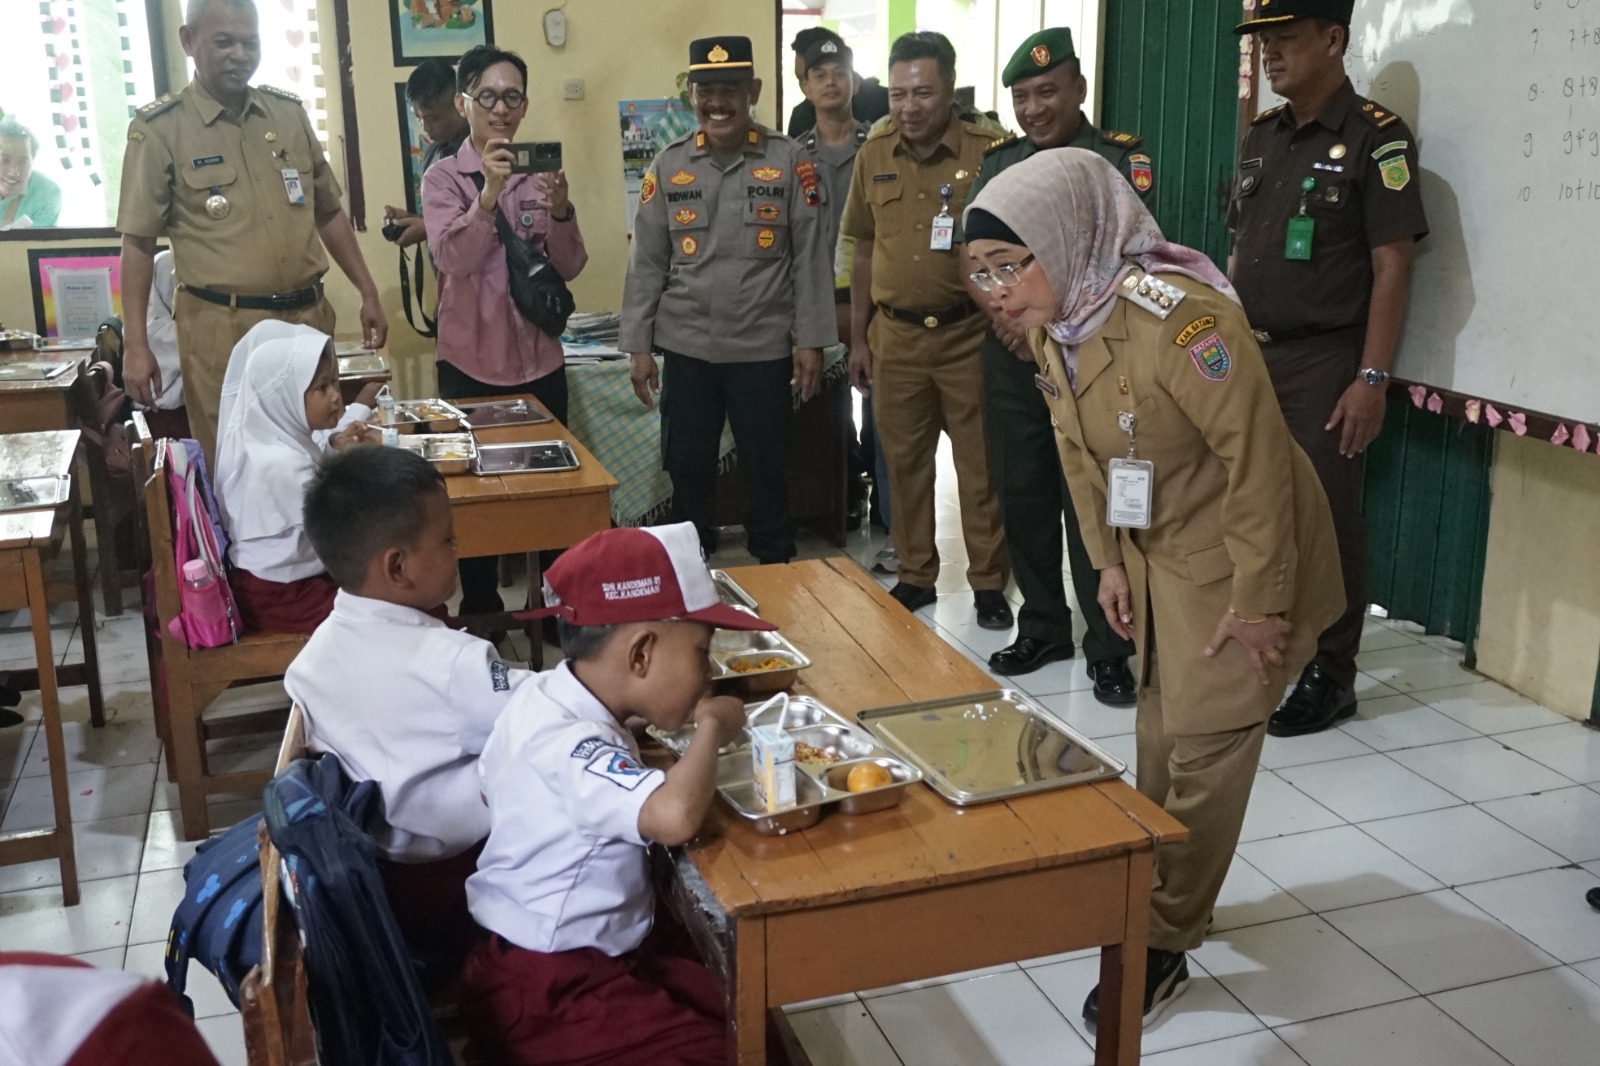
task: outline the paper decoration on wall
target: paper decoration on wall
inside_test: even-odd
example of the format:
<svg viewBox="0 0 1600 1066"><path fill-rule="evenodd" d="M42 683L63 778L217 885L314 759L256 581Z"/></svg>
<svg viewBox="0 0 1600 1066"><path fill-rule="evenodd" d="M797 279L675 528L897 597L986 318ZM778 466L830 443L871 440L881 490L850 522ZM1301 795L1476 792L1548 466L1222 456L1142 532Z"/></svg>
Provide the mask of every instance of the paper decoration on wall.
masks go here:
<svg viewBox="0 0 1600 1066"><path fill-rule="evenodd" d="M1590 433L1587 426L1581 424L1575 427L1572 436L1572 445L1579 453L1588 451L1591 440Z"/></svg>
<svg viewBox="0 0 1600 1066"><path fill-rule="evenodd" d="M78 0L39 0L41 27L45 35L43 74L49 87L50 101L55 107L51 114L54 146L60 152L59 163L62 170L69 171L81 166L88 172L90 181L97 187L103 182L94 154L90 130L90 106L80 57L85 54L85 45L80 32L79 20L82 16Z"/></svg>
<svg viewBox="0 0 1600 1066"><path fill-rule="evenodd" d="M1504 420L1504 416L1497 410L1493 404L1485 404L1485 420L1491 428L1496 428L1501 425Z"/></svg>
<svg viewBox="0 0 1600 1066"><path fill-rule="evenodd" d="M1422 385L1412 385L1407 389L1414 406L1419 409L1423 409L1427 393L1426 387Z"/></svg>
<svg viewBox="0 0 1600 1066"><path fill-rule="evenodd" d="M1442 413L1444 403L1442 397L1436 392L1428 397L1426 403L1427 410L1434 414L1438 414Z"/></svg>
<svg viewBox="0 0 1600 1066"><path fill-rule="evenodd" d="M1565 424L1558 424L1556 429L1550 438L1551 442L1559 446L1565 444L1570 438L1570 433Z"/></svg>
<svg viewBox="0 0 1600 1066"><path fill-rule="evenodd" d="M1464 410L1465 416L1468 422L1475 425L1479 423L1482 413L1482 402L1475 399L1467 399L1464 404Z"/></svg>
<svg viewBox="0 0 1600 1066"><path fill-rule="evenodd" d="M1526 435L1526 415L1521 412L1512 412L1507 420L1513 432L1520 436Z"/></svg>

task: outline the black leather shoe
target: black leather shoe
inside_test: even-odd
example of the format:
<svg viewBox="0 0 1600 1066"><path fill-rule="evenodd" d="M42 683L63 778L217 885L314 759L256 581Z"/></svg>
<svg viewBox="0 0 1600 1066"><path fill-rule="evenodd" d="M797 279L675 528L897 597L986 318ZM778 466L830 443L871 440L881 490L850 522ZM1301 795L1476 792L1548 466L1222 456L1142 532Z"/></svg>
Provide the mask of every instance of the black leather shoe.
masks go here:
<svg viewBox="0 0 1600 1066"><path fill-rule="evenodd" d="M1597 910L1600 910L1600 887L1589 889L1586 893L1585 898L1589 905Z"/></svg>
<svg viewBox="0 0 1600 1066"><path fill-rule="evenodd" d="M1269 721L1268 733L1278 737L1290 737L1320 732L1355 713L1356 701L1354 693L1329 677L1318 663L1313 662L1305 670L1293 691L1285 698Z"/></svg>
<svg viewBox="0 0 1600 1066"><path fill-rule="evenodd" d="M995 590L979 590L974 593L978 626L994 630L1010 629L1014 623L1014 616L1010 605L1002 592Z"/></svg>
<svg viewBox="0 0 1600 1066"><path fill-rule="evenodd" d="M1188 986L1189 978L1186 954L1148 948L1142 1026L1148 1026L1157 1020ZM1090 1034L1096 1033L1098 1024L1098 984L1089 994L1083 1007L1083 1018Z"/></svg>
<svg viewBox="0 0 1600 1066"><path fill-rule="evenodd" d="M1098 701L1111 706L1128 706L1137 702L1137 684L1125 658L1113 658L1089 665L1088 672L1094 683L1093 694Z"/></svg>
<svg viewBox="0 0 1600 1066"><path fill-rule="evenodd" d="M890 591L890 595L909 611L914 613L921 608L937 602L937 591L933 588L917 586L902 582L898 582Z"/></svg>
<svg viewBox="0 0 1600 1066"><path fill-rule="evenodd" d="M1075 654L1075 646L1070 642L1059 644L1051 644L1028 637L1021 637L1010 645L992 654L988 660L991 670L1003 676L1015 676L1033 672L1052 662L1069 659Z"/></svg>

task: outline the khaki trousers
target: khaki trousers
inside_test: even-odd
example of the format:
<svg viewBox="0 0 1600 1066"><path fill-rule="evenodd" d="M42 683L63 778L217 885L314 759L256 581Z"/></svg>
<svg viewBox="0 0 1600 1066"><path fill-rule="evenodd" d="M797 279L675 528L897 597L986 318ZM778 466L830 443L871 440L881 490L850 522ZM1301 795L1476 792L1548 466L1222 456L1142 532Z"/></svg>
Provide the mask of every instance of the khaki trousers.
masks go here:
<svg viewBox="0 0 1600 1066"><path fill-rule="evenodd" d="M1173 737L1165 729L1156 652L1152 635L1145 652L1149 665L1136 712L1137 789L1190 830L1187 841L1157 847L1150 913L1149 946L1176 953L1199 947L1237 845L1266 732L1266 722L1227 732Z"/></svg>
<svg viewBox="0 0 1600 1066"><path fill-rule="evenodd" d="M202 446L211 476L215 478L215 449L220 394L233 347L257 323L270 319L312 326L332 336L337 316L325 296L315 304L288 312L234 309L204 301L180 288L175 296L174 313L184 385L184 399L193 436Z"/></svg>
<svg viewBox="0 0 1600 1066"><path fill-rule="evenodd" d="M936 454L941 430L951 437L970 587L974 590L1004 590L1009 575L999 506L991 482L984 420L985 404L980 344L982 334L960 324L936 330L900 323L879 313L869 327L873 381L871 396L878 444L883 452L888 473L892 540L899 559L898 581L921 587L935 587L941 565L935 541L935 488ZM981 331L983 318L974 314L972 321Z"/></svg>

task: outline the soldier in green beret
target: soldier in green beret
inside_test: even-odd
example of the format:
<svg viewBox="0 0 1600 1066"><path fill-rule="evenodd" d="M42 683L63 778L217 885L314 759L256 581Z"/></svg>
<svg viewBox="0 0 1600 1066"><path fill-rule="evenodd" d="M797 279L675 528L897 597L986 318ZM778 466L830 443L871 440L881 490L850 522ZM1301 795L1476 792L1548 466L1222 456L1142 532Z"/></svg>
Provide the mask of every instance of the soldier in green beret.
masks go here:
<svg viewBox="0 0 1600 1066"><path fill-rule="evenodd" d="M1016 641L990 656L989 667L1003 676L1025 674L1074 655L1072 616L1062 579L1064 517L1067 559L1087 628L1082 647L1098 701L1122 706L1133 703L1137 686L1127 663L1134 646L1113 632L1097 602L1098 576L1090 562L1060 467L1049 410L1034 381L1037 368L1023 332L1003 315L994 314L982 350L991 467L1014 573L1025 602L1019 614ZM1153 164L1138 135L1097 129L1082 111L1087 90L1069 28L1045 28L1022 42L1001 74L1024 136L999 140L986 152L973 188L973 196L1000 171L1041 151L1070 146L1096 151L1116 167L1148 204L1153 198ZM969 291L981 307L993 310L993 298L969 283Z"/></svg>

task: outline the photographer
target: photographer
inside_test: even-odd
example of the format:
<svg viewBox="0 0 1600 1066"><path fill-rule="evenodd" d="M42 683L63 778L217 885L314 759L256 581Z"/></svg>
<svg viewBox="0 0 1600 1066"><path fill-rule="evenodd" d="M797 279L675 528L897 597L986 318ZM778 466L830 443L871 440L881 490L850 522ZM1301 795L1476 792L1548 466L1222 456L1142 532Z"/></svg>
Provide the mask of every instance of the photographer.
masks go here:
<svg viewBox="0 0 1600 1066"><path fill-rule="evenodd" d="M422 61L407 79L405 91L407 100L429 143L422 159L422 175L439 159L454 156L469 133L468 123L456 104L456 71L448 61L438 58L429 58ZM423 217L398 207L384 206L384 236L403 249L422 243L426 237Z"/></svg>
<svg viewBox="0 0 1600 1066"><path fill-rule="evenodd" d="M573 279L588 260L563 171L558 168L540 173L513 172L512 143L526 111L526 63L515 53L479 45L458 61L456 105L471 130L454 157L441 159L424 174L423 206L427 240L440 276L437 358L439 395L443 398L531 393L561 421L567 419L567 385L561 339L543 332L520 313L512 298L506 252L496 233L497 207L517 237L531 242L565 280ZM462 613L490 613L501 609L495 582L495 559L462 560Z"/></svg>

